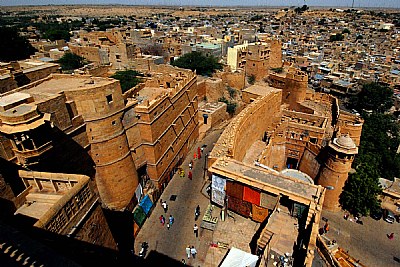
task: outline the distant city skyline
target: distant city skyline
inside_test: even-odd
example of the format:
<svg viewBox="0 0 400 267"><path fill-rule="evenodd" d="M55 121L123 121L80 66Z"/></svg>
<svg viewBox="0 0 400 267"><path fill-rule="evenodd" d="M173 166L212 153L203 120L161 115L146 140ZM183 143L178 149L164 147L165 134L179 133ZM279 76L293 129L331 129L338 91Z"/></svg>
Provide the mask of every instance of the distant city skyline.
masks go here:
<svg viewBox="0 0 400 267"><path fill-rule="evenodd" d="M133 5L165 5L188 6L300 6L305 4L309 6L345 7L351 7L353 0L337 0L333 1L321 0L289 0L285 1L281 0L255 0L251 1L233 0L217 0L213 1L207 0L71 0L2 0L0 2L0 6L36 5L63 5L86 4L91 4L95 5L99 4L103 5L110 4ZM373 1L369 0L354 0L354 7L372 7L395 8L400 8L400 0Z"/></svg>

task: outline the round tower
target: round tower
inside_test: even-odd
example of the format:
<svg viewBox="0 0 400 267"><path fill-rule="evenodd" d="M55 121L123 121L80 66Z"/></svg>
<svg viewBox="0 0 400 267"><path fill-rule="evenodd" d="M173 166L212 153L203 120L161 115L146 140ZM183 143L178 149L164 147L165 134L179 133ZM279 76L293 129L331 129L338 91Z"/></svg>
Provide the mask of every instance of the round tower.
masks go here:
<svg viewBox="0 0 400 267"><path fill-rule="evenodd" d="M86 126L86 131L91 147L90 152L96 168L95 180L102 203L108 208L114 210L123 210L130 202L138 185L139 180L134 161L131 155L126 134L122 122L122 118L125 106L120 86L118 81L112 79L96 78L92 78L84 87L76 91L67 93L75 100L77 108L83 116Z"/></svg>
<svg viewBox="0 0 400 267"><path fill-rule="evenodd" d="M348 172L350 171L354 156L358 153L358 149L353 140L346 134L341 136L329 142L328 151L328 156L319 174L318 184L326 188L325 197L323 207L328 210L333 211L339 211L339 197L342 191L344 185L348 177Z"/></svg>

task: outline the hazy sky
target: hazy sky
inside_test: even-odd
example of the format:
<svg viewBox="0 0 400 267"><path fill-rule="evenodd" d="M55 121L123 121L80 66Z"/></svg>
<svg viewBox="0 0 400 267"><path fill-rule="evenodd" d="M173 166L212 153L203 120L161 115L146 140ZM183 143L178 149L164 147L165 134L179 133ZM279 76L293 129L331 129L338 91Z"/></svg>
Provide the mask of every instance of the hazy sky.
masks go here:
<svg viewBox="0 0 400 267"><path fill-rule="evenodd" d="M0 0L0 6L31 5L65 4L117 4L140 5L183 5L206 6L230 6L234 5L249 6L255 6L259 5L268 6L300 6L304 4L311 6L332 6L351 7L353 0L244 0L246 1L240 0ZM400 8L400 0L354 0L354 7L391 7Z"/></svg>

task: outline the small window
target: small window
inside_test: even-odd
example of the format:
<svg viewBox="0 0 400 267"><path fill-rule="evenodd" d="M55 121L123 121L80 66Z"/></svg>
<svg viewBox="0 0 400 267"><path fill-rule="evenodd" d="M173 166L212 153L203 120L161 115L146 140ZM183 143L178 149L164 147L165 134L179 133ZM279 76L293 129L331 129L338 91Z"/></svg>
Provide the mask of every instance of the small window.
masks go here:
<svg viewBox="0 0 400 267"><path fill-rule="evenodd" d="M121 59L121 56L117 54L116 57L116 59Z"/></svg>
<svg viewBox="0 0 400 267"><path fill-rule="evenodd" d="M317 138L315 138L311 137L310 140L310 142L316 144L317 142Z"/></svg>
<svg viewBox="0 0 400 267"><path fill-rule="evenodd" d="M255 66L254 62L253 65L254 66Z"/></svg>
<svg viewBox="0 0 400 267"><path fill-rule="evenodd" d="M112 121L112 125L116 125L116 121Z"/></svg>
<svg viewBox="0 0 400 267"><path fill-rule="evenodd" d="M107 103L111 103L113 100L113 98L111 94L106 96L107 102Z"/></svg>

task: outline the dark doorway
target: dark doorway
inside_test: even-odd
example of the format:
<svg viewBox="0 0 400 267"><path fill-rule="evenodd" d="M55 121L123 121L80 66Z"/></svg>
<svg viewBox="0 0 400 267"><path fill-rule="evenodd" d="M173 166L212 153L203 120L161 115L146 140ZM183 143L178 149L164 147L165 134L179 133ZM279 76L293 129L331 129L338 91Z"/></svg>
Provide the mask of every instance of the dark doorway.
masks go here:
<svg viewBox="0 0 400 267"><path fill-rule="evenodd" d="M290 169L297 169L298 167L298 159L294 158L288 157L286 163L287 168Z"/></svg>

